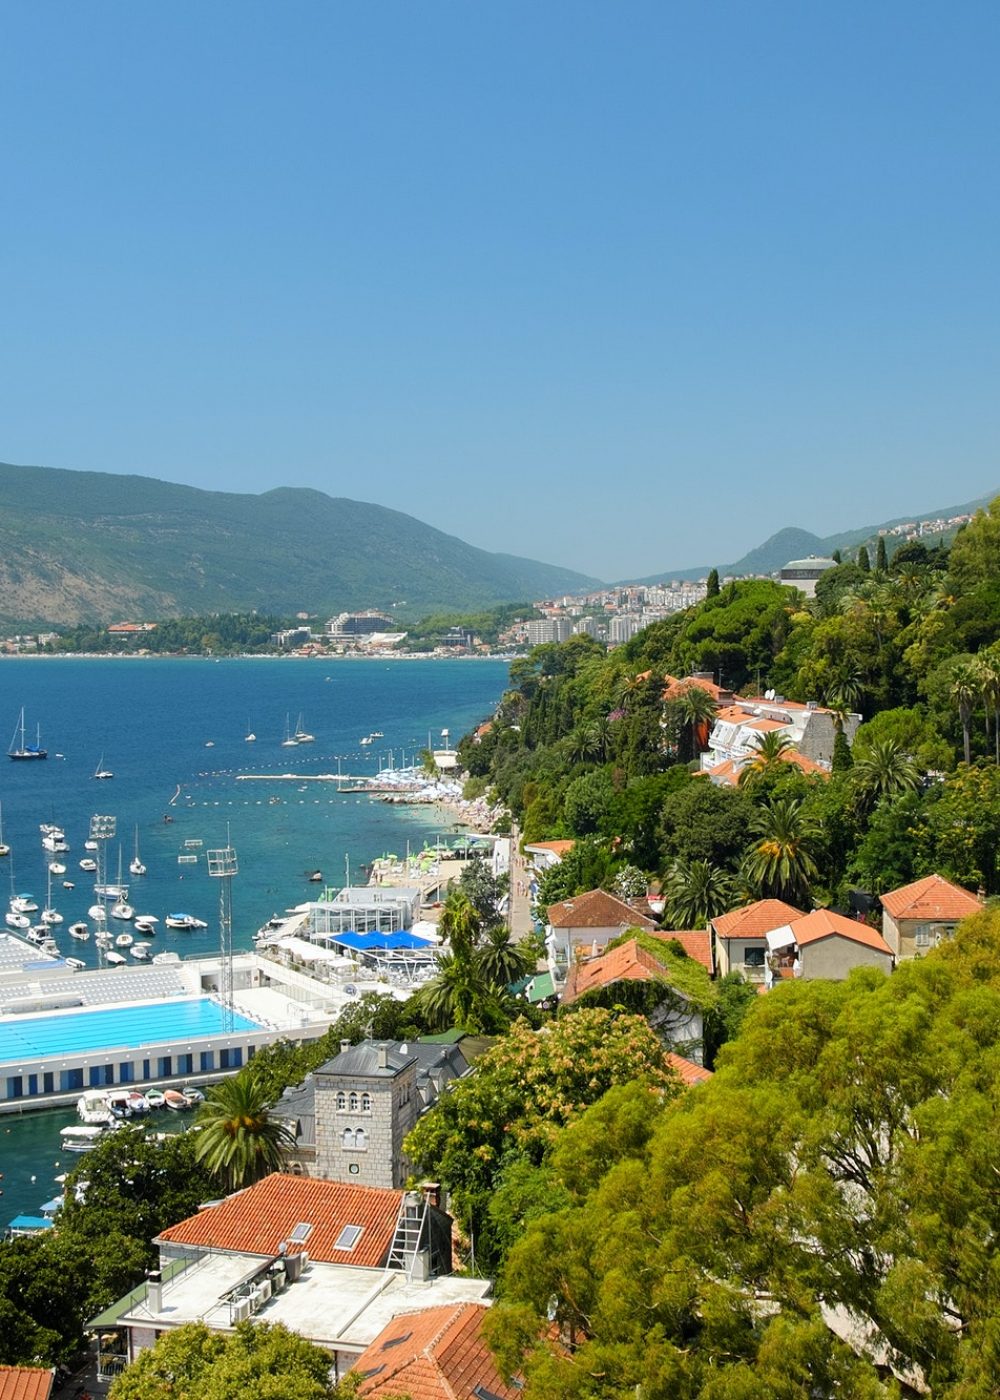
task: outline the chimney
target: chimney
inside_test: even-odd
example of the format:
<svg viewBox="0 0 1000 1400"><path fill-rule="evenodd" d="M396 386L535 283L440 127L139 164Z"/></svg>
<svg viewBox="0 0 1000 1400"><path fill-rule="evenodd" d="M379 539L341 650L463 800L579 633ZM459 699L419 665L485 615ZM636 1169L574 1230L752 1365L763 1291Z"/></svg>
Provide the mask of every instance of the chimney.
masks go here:
<svg viewBox="0 0 1000 1400"><path fill-rule="evenodd" d="M377 1064L378 1068L383 1070L388 1068L388 1046L381 1044L377 1048Z"/></svg>
<svg viewBox="0 0 1000 1400"><path fill-rule="evenodd" d="M425 1182L422 1187L426 1203L430 1206L436 1209L440 1209L441 1201L441 1190L440 1183L436 1182Z"/></svg>
<svg viewBox="0 0 1000 1400"><path fill-rule="evenodd" d="M162 1273L158 1270L147 1272L147 1302L150 1312L158 1315L162 1310Z"/></svg>
<svg viewBox="0 0 1000 1400"><path fill-rule="evenodd" d="M340 1052L343 1053L347 1052L351 1047L351 1041L346 1039L341 1039L340 1044Z"/></svg>

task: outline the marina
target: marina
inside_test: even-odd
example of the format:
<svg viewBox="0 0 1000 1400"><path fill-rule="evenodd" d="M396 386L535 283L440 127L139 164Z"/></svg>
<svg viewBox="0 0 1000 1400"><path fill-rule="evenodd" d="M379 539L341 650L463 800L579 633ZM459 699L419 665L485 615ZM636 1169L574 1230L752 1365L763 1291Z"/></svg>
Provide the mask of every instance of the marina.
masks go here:
<svg viewBox="0 0 1000 1400"><path fill-rule="evenodd" d="M50 953L26 937L40 913L24 914L25 928L7 929L33 967L23 980L34 987L18 1012L0 1009L0 1028L18 1025L15 1055L1 1066L2 1223L19 1213L34 1216L52 1191L52 1164L60 1158L59 1133L94 1074L98 1088L168 1089L179 1079L208 1082L234 1067L235 1054L302 1028L313 997L321 1007L316 1034L354 997L374 988L403 996L434 938L411 948L342 948L303 929L301 906L334 897L316 872L348 867L364 881L403 863L379 854L412 848L422 898L436 897L434 859L444 869L441 810L409 805L389 808L376 792L337 790L366 783L399 791L399 772L383 773L390 751L414 753L444 721L459 733L491 709L506 683L505 663L307 662L265 659L243 661L18 659L0 665L0 708L18 716L23 698L50 742L48 763L6 765L0 790L11 892L47 891L49 863L56 861L75 871L74 889L53 886L51 898L64 923L47 926ZM205 852L227 842L227 832L241 859L231 895L236 1012L247 1021L227 1046L208 1022L199 1036L173 1018L202 999L219 1011L219 889L209 876ZM114 925L111 895L95 896L94 884L115 885L120 843L125 867L136 859L148 869L129 894L146 919ZM295 775L274 774L286 709L309 716L314 741L297 749ZM102 748L103 715L128 715L114 724L114 782L94 784L94 751ZM135 1038L115 1008L145 1017L147 1048L111 1043ZM114 818L114 835L92 838L94 812ZM0 1007L12 1001L10 972L0 967ZM100 995L60 1007L60 997L76 999L86 978ZM267 924L275 944L253 950L258 929ZM134 931L134 943L119 951L113 941L123 927ZM56 1063L48 1036L72 1039ZM386 736L360 749L356 735L377 729ZM183 979L182 990L154 981L168 972ZM278 941L302 936L308 956ZM91 1029L99 1024L108 1043L91 1047ZM257 740L247 747L247 714L252 712ZM43 847L42 838L69 846L68 854ZM135 946L152 939L145 959L134 957ZM131 1065L134 1080L121 1084L121 1065ZM113 1012L109 1023L89 1020L103 1009ZM213 1054L212 1069L201 1072L202 1052ZM165 1117L183 1128L185 1114L169 1113ZM23 1112L44 1102L61 1106ZM157 1074L169 1057L171 1074Z"/></svg>

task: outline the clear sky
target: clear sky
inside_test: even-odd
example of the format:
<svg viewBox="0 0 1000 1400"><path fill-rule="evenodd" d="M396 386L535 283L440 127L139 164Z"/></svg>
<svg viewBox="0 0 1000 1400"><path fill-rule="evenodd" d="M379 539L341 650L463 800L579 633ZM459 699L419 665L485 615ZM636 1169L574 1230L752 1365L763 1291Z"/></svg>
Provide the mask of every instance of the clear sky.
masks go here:
<svg viewBox="0 0 1000 1400"><path fill-rule="evenodd" d="M825 3L509 0L133 4L3 0L0 16L0 461L147 475L234 492L296 484L399 508L486 548L524 554L610 579L732 560L785 524L827 532L966 500L1000 486L1000 5L989 3Z"/></svg>

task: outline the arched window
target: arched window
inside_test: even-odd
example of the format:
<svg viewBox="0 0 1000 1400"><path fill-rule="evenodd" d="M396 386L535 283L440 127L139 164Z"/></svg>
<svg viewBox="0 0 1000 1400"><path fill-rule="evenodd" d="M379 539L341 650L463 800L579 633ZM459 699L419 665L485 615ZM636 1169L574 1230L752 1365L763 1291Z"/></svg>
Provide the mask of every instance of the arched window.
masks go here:
<svg viewBox="0 0 1000 1400"><path fill-rule="evenodd" d="M370 1113L372 1108L372 1101L370 1093L363 1093L361 1097L361 1107L363 1112Z"/></svg>
<svg viewBox="0 0 1000 1400"><path fill-rule="evenodd" d="M352 1129L348 1128L343 1130L342 1139L342 1146L345 1148L352 1148L354 1145L354 1133Z"/></svg>
<svg viewBox="0 0 1000 1400"><path fill-rule="evenodd" d="M353 1092L350 1094L349 1105L351 1111L357 1111L358 1107L358 1098L357 1093Z"/></svg>
<svg viewBox="0 0 1000 1400"><path fill-rule="evenodd" d="M367 1138L366 1131L362 1128L358 1128L355 1134L355 1147L360 1150L366 1150L367 1146Z"/></svg>
<svg viewBox="0 0 1000 1400"><path fill-rule="evenodd" d="M342 1091L337 1092L336 1105L338 1111L344 1111L347 1105L346 1094Z"/></svg>

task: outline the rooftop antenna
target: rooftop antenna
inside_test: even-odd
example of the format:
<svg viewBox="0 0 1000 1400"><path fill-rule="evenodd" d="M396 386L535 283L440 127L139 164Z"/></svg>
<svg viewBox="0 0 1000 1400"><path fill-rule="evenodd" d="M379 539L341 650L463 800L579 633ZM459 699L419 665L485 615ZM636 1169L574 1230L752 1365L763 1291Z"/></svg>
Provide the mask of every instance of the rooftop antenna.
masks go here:
<svg viewBox="0 0 1000 1400"><path fill-rule="evenodd" d="M229 839L229 829L227 824L227 847L206 851L209 875L220 881L220 990L223 1013L223 1029L227 1032L233 1031L234 1015L234 986L232 932L232 879L238 872L237 854Z"/></svg>

